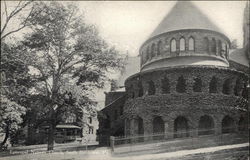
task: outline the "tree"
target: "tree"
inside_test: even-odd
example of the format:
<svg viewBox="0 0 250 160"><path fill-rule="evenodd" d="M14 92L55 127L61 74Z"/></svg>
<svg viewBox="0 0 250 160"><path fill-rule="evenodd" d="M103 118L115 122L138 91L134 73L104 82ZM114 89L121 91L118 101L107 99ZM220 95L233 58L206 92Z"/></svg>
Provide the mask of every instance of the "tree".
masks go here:
<svg viewBox="0 0 250 160"><path fill-rule="evenodd" d="M232 40L231 45L231 49L237 49L238 47L237 39L233 39L235 40Z"/></svg>
<svg viewBox="0 0 250 160"><path fill-rule="evenodd" d="M24 61L26 57L23 54L25 51L23 47L17 44L7 44L3 42L1 44L1 65L0 69L1 79L1 94L0 121L3 126L0 126L1 130L5 132L6 134L5 140L3 141L1 145L5 144L7 139L11 132L12 136L18 127L18 126L22 121L22 116L25 109L23 106L25 106L26 101L29 96L29 92L28 91L31 86L32 88L32 79L29 74L29 70L27 65ZM14 118L13 115L17 115Z"/></svg>
<svg viewBox="0 0 250 160"><path fill-rule="evenodd" d="M5 96L1 96L1 100L0 115L0 131L4 131L5 133L5 137L3 141L2 143L1 141L1 146L3 146L6 142L10 134L14 132L18 129L19 125L22 121L21 115L25 114L26 108L18 104L13 101L11 101L7 98Z"/></svg>
<svg viewBox="0 0 250 160"><path fill-rule="evenodd" d="M36 13L32 5L32 1L21 1L17 2L17 3L13 9L11 9L10 5L8 5L6 1L1 1L1 41L3 40L7 37L12 34L20 31L29 25L26 23L29 19L30 17L34 17L35 13ZM9 27L9 26L11 23L11 21L17 21L17 19L21 20L19 24L15 23L15 27ZM24 13L24 10L29 7L30 5L31 7L31 9L25 14ZM10 3L14 4L13 2Z"/></svg>
<svg viewBox="0 0 250 160"><path fill-rule="evenodd" d="M79 14L78 8L74 5L70 4L64 5L57 2L36 2L36 9L41 13L27 22L33 32L27 35L23 43L27 48L31 58L30 63L34 69L38 72L40 82L37 82L34 93L42 95L45 97L43 113L49 123L48 146L48 150L53 150L55 126L60 122L61 115L76 109L83 109L87 106L91 106L94 102L90 100L93 88L101 88L104 86L104 82L109 79L106 73L119 69L123 64L123 60L114 47L109 47L105 41L100 37L95 26L85 23L83 14Z"/></svg>

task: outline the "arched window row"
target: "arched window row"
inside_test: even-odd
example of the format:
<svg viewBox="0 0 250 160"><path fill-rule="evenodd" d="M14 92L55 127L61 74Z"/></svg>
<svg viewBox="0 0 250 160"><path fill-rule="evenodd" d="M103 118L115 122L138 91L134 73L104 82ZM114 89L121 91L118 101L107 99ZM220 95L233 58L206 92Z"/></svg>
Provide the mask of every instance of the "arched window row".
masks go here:
<svg viewBox="0 0 250 160"><path fill-rule="evenodd" d="M204 41L204 47L205 51L212 54L221 56L222 57L228 59L228 45L220 40L216 40L215 38L212 38L210 41L207 36L206 38L205 36Z"/></svg>
<svg viewBox="0 0 250 160"><path fill-rule="evenodd" d="M161 55L164 51L165 46L169 45L170 47L170 52L176 52L178 47L180 51L187 51L185 50L194 51L195 49L195 40L191 35L187 40L183 37L181 37L178 41L174 38L172 38L168 45L167 39L165 42L162 40L158 40L160 41L151 44L147 46L146 50L142 53L145 54L142 64L143 63L147 62L147 61L152 59L154 57ZM179 46L176 45L179 44Z"/></svg>
<svg viewBox="0 0 250 160"><path fill-rule="evenodd" d="M229 95L233 94L236 96L243 96L241 97L246 98L248 97L246 83L239 79L233 81L231 77L221 82L221 80L215 76L213 76L210 80L208 84L208 92L214 94L220 93L219 90L220 90L222 94ZM170 80L166 77L165 77L160 80L160 84L158 89L160 90L159 93L164 94L170 94L172 89L174 89L178 93L186 93L187 91L187 80L182 76L181 76L177 78L175 87L170 87L171 85ZM156 86L155 82L151 80L146 83L147 87L145 91L145 89L141 82L137 84L137 88L135 92L132 86L128 89L130 89L130 98L142 97L144 95L155 95L156 93ZM194 77L191 85L192 89L190 89L194 92L203 92L203 91L206 87L203 83L202 78L196 77Z"/></svg>
<svg viewBox="0 0 250 160"><path fill-rule="evenodd" d="M195 51L195 39L191 36L187 38L183 37L178 38L180 39L172 38L168 41L160 40L149 45L147 47L143 53L145 55L143 59L143 64L152 59L152 58L163 54L164 50L171 53L177 52L178 50L182 52L183 51ZM204 41L202 42L204 46L204 50L208 53L209 53L220 56L223 58L229 59L228 58L228 54L229 48L227 44L228 43L223 42L220 40L215 39L214 37L209 39L208 37L204 37Z"/></svg>
<svg viewBox="0 0 250 160"><path fill-rule="evenodd" d="M199 124L195 127L190 125L194 123L190 123L190 119L184 115L180 115L175 118L173 122L173 137L176 138L189 137L194 132L194 128L197 132L198 137L199 136L206 135L212 135L216 133L217 130L223 134L228 133L234 133L238 129L239 132L242 132L247 131L248 123L247 118L242 116L236 121L235 119L228 115L225 115L221 121L219 122L220 126L220 127L216 126L217 123L215 118L208 114L204 114L206 115L201 115L197 120L197 124ZM152 139L159 140L164 138L165 130L165 122L162 116L154 116L151 123L152 123L152 133L155 134L159 134ZM144 133L144 121L141 117L137 116L134 120L136 121L137 134L139 135L143 135ZM128 131L131 128L127 128Z"/></svg>

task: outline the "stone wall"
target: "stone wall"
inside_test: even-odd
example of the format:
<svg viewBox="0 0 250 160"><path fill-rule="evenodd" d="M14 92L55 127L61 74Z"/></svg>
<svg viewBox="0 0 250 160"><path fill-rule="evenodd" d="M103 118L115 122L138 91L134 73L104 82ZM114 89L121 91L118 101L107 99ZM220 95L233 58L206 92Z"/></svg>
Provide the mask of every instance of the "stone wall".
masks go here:
<svg viewBox="0 0 250 160"><path fill-rule="evenodd" d="M112 92L112 95L115 95L113 98L112 98L113 100L109 105L105 106L105 108L98 112L99 129L98 130L99 144L102 145L108 145L110 136L119 136L124 135L124 126L125 128L124 119L123 108L127 97L125 92L117 92L117 96L115 94L116 92ZM115 100L114 98L115 96L116 98Z"/></svg>
<svg viewBox="0 0 250 160"><path fill-rule="evenodd" d="M198 127L200 118L205 115L211 117L215 130L215 134L221 134L223 125L222 120L227 116L232 119L232 123L234 131L237 131L239 121L241 117L246 117L247 107L247 97L243 95L245 88L244 88L247 81L247 75L242 72L224 67L198 66L193 67L187 66L180 67L176 67L154 70L140 73L128 78L125 84L128 96L128 99L125 104L124 109L124 115L126 118L126 123L129 123L125 131L127 135L134 135L138 134L138 123L137 121L138 117L143 118L144 134L153 134L153 119L160 116L164 122L164 131L170 138L174 137L173 132L175 132L175 120L179 117L184 117L187 121L188 128L195 131L190 136L194 136L198 135ZM183 93L179 93L177 89L178 83L178 78L183 77L185 84ZM163 78L167 78L169 82L169 92L162 93L162 90ZM199 78L201 82L200 90L194 90L194 78ZM216 79L216 91L211 93L211 83L212 79ZM153 82L155 88L155 92L149 91L151 87L148 82ZM144 92L140 96L139 92Z"/></svg>

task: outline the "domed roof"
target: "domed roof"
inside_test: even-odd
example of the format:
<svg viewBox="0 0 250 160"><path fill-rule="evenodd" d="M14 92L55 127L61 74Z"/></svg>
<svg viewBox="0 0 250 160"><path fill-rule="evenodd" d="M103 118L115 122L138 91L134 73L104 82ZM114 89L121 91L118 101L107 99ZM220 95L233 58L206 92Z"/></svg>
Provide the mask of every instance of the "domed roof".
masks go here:
<svg viewBox="0 0 250 160"><path fill-rule="evenodd" d="M215 31L222 33L223 33L220 29L209 20L207 16L202 13L197 7L192 4L192 2L186 1L178 1L169 13L164 18L150 36L150 38L151 38L160 34L171 31L183 29L205 29Z"/></svg>

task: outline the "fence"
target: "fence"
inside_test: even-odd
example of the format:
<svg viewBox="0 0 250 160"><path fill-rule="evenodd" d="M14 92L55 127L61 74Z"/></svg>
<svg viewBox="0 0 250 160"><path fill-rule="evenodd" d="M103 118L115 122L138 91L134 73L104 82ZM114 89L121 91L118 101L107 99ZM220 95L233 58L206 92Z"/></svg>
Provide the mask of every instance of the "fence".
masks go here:
<svg viewBox="0 0 250 160"><path fill-rule="evenodd" d="M167 149L174 150L190 148L195 148L202 147L219 145L226 144L231 144L245 142L248 138L248 134L247 130L241 131L236 132L234 129L229 127L224 129L221 134L215 134L216 129L193 130L176 132L158 133L147 135L140 135L121 137L110 137L110 144L112 151L117 152L121 151L122 152L132 152L140 150L154 150L159 151L163 149L161 148ZM156 147L160 145L161 147Z"/></svg>

